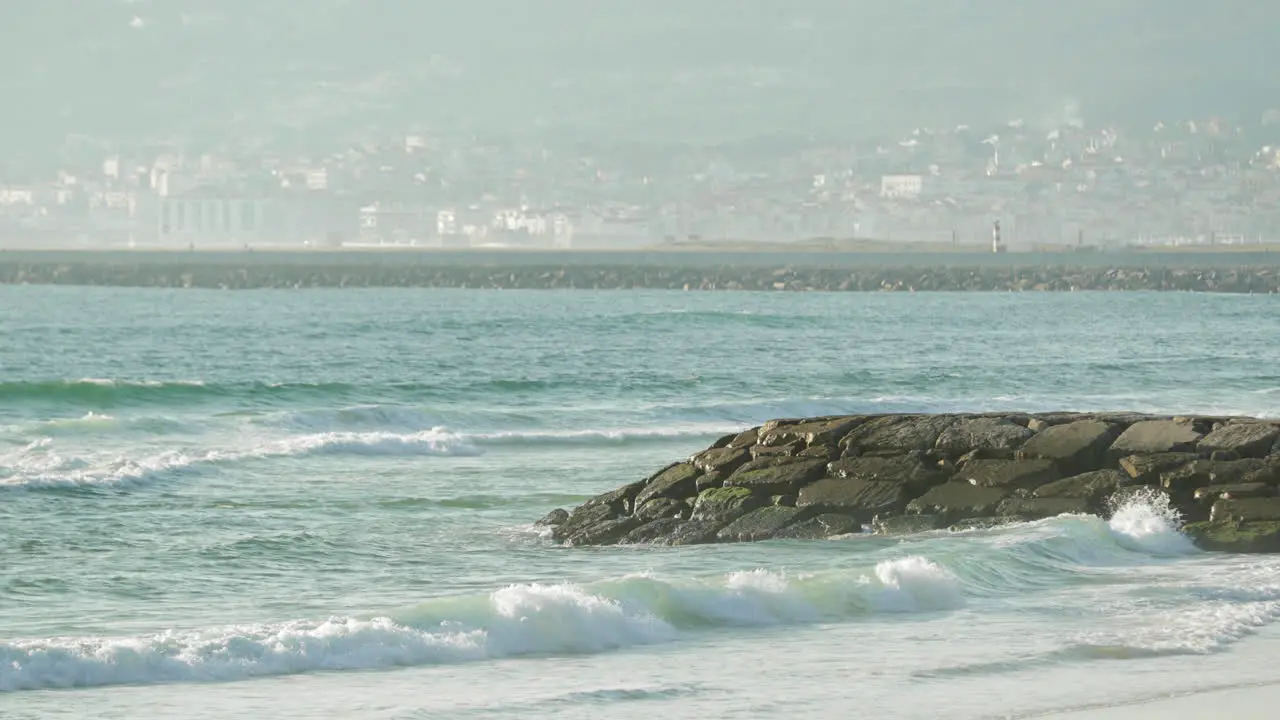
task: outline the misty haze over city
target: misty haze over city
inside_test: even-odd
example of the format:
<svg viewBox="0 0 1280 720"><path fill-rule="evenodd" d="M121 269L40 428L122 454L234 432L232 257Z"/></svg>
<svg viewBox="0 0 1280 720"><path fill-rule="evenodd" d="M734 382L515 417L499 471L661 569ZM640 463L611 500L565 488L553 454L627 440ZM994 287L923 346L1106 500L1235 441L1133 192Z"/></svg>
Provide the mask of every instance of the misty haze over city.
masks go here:
<svg viewBox="0 0 1280 720"><path fill-rule="evenodd" d="M1280 235L1280 116L1272 34L1280 9L1245 0L1209 4L1179 0L1083 0L1079 2L822 0L787 2L566 0L411 3L379 0L263 0L54 0L22 4L0 30L6 131L0 138L0 243L10 247L232 247L253 246L638 247L671 242L793 241L822 237L966 245L988 243L992 219L1002 219L1009 248L1263 242Z"/></svg>

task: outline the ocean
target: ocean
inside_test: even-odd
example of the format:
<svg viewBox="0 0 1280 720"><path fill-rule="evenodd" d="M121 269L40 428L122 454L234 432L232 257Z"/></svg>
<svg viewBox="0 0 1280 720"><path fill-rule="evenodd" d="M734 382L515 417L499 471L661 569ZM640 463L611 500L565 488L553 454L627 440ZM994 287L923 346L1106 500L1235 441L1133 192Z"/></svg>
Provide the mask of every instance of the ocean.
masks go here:
<svg viewBox="0 0 1280 720"><path fill-rule="evenodd" d="M684 547L558 548L531 524L546 512L641 478L735 430L778 417L864 412L1099 410L1280 415L1280 297L1142 293L864 294L373 290L217 291L0 286L0 717L561 718L1023 717L1280 680L1280 558L1200 553L1178 532L1179 518L1155 501L1134 500L1109 521L1073 515L982 531Z"/></svg>

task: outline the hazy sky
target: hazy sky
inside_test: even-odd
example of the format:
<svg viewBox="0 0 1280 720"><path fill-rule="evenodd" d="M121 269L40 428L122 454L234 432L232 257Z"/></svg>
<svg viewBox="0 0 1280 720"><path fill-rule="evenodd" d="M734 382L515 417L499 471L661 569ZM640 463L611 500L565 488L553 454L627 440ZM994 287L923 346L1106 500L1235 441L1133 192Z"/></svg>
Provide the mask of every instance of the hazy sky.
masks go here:
<svg viewBox="0 0 1280 720"><path fill-rule="evenodd" d="M415 121L501 133L573 132L601 139L651 137L710 140L762 133L856 133L910 124L946 123L1009 116L1052 122L1076 108L1090 120L1146 121L1148 115L1256 112L1277 98L1275 27L1280 27L1280 4L1251 0L611 0L43 0L6 3L0 37L0 97L4 97L8 146L33 147L70 131L123 136L176 133L199 137L277 129L319 137L373 124L393 128Z"/></svg>

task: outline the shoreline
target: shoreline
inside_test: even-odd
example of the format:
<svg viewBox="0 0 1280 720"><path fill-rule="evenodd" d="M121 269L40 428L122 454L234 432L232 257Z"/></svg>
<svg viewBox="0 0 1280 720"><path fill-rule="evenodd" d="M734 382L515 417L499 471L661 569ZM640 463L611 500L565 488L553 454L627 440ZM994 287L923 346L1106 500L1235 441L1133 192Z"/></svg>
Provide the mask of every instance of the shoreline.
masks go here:
<svg viewBox="0 0 1280 720"><path fill-rule="evenodd" d="M1022 720L1197 720L1214 717L1229 717L1233 720L1263 720L1275 717L1275 709L1280 703L1280 680L1267 683L1210 689L1172 696L1163 696L1112 705L1103 705L1025 716Z"/></svg>

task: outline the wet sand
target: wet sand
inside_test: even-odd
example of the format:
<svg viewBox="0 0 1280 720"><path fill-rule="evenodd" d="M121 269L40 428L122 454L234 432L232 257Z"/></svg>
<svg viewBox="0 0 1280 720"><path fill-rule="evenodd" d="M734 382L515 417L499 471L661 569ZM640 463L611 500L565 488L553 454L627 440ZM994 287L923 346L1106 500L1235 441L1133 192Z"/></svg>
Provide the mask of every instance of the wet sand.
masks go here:
<svg viewBox="0 0 1280 720"><path fill-rule="evenodd" d="M1038 720L1206 720L1212 718L1229 718L1233 720L1270 720L1280 715L1280 683L1209 691L1193 694L1155 699L1138 703L1070 711L1038 716Z"/></svg>

